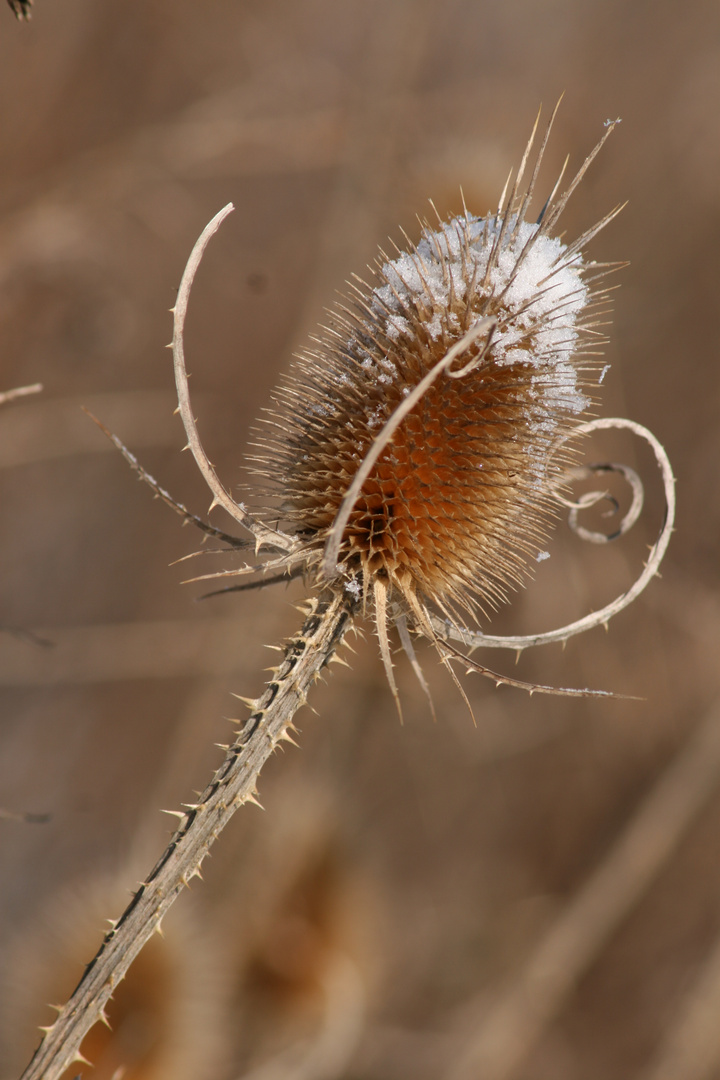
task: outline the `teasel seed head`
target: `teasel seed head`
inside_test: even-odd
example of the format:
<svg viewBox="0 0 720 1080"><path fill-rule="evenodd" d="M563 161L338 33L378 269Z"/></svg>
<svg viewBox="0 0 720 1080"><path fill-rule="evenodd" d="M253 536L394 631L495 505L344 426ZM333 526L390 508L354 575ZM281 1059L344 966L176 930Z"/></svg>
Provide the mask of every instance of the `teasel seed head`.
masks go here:
<svg viewBox="0 0 720 1080"><path fill-rule="evenodd" d="M504 190L497 212L480 219L469 213L423 227L420 243L390 257L381 252L370 285L356 279L350 300L335 307L331 321L281 384L262 427L252 470L264 483L265 520L229 495L203 448L190 399L184 347L184 327L192 284L208 242L234 207L228 203L205 225L188 258L173 311L173 360L179 412L192 455L212 494L211 509L220 505L253 539L236 537L192 514L153 479L118 438L103 428L142 480L185 520L233 551L253 547L263 561L190 579L248 578L220 592L258 588L304 574L323 593L314 602L324 611L307 622L328 632L333 647L339 601L346 621L371 600L385 673L400 712L387 629L392 625L426 694L430 693L412 644L412 631L430 640L469 705L452 666L453 661L500 684L567 696L608 696L608 691L546 686L492 671L458 648L523 648L567 639L606 622L636 599L657 573L674 527L675 501L673 470L661 442L642 425L620 418L582 419L591 403L588 386L601 384L608 365L596 374L609 290L597 283L622 264L588 261L584 247L623 207L617 207L570 244L555 231L566 204L618 121L606 121L604 135L560 196L563 171L534 224L527 216L554 116L553 112L527 183L522 186L539 120L539 116L509 194ZM662 476L666 507L661 531L636 582L613 601L574 622L541 634L497 636L469 627L523 580L529 560L547 557L539 548L558 505L570 508L569 526L582 538L604 543L625 534L643 510L643 486L635 470L612 463L568 471L569 441L608 427L628 430L650 445ZM609 497L607 491L585 491L576 503L561 496L565 481L616 472L629 483L632 504L610 535L579 527L576 513Z"/></svg>
<svg viewBox="0 0 720 1080"><path fill-rule="evenodd" d="M504 192L498 210L481 219L468 212L433 225L423 222L420 242L390 256L381 251L369 283L357 279L311 347L298 356L274 395L274 406L262 424L253 470L276 505L269 512L303 543L308 566L340 576L384 608L409 614L417 629L427 630L427 610L438 610L456 623L484 616L526 578L528 561L535 562L557 505L557 486L568 464L568 450L557 450L590 406L589 381L595 367L607 294L597 283L611 267L586 260L582 249L619 208L572 244L553 235L560 214L613 124L562 196L551 195L537 221L526 219L549 129L544 137L528 185L521 194L522 177L530 155L532 136L512 190ZM368 455L376 458L349 506L346 495ZM448 354L465 336L460 355L448 362ZM414 406L396 422L410 394ZM338 553L328 566L329 548Z"/></svg>

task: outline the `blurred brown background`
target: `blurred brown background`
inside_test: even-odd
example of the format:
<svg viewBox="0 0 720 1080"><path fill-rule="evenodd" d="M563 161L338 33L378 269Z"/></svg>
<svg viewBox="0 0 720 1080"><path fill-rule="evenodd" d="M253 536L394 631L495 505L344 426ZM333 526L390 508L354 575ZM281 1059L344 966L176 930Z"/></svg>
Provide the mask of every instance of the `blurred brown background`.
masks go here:
<svg viewBox="0 0 720 1080"><path fill-rule="evenodd" d="M121 987L113 1008L114 1034L94 1033L86 1050L102 1080L300 1080L709 1080L720 1077L720 791L717 649L720 636L717 307L720 229L720 11L714 2L593 0L144 0L38 0L28 26L0 8L0 390L41 380L44 393L4 406L0 414L1 600L0 683L0 1076L11 1080L27 1061L51 1001L63 1001L134 885L149 870L173 823L162 815L205 785L240 706L229 694L258 695L274 645L298 626L301 587L195 602L203 587L179 582L215 566L214 556L174 566L199 540L136 479L79 408L96 412L175 496L201 514L209 503L173 413L169 311L191 243L214 212L231 199L237 208L209 249L192 296L186 344L201 435L226 484L239 486L250 427L281 370L343 286L402 225L415 237L431 196L443 214L459 207L461 184L470 209L487 212L521 153L538 107L565 95L540 181L547 193L566 153L577 168L610 117L623 120L569 207L563 223L570 238L625 198L630 205L592 247L595 258L630 259L617 298L601 413L644 422L665 442L679 477L680 520L661 579L613 623L568 644L485 661L545 683L602 687L645 700L580 701L534 696L466 678L477 727L431 651L421 653L439 713L436 725L405 661L396 663L407 723L400 728L369 628L299 717L301 747L274 758L260 781L265 814L249 806L235 817L197 881ZM632 534L613 547L590 549L561 525L534 584L493 624L507 633L550 628L602 604L633 581L663 511L651 456L633 442L602 443L598 456L624 455L647 479L648 509ZM51 814L44 824L14 819L18 813Z"/></svg>

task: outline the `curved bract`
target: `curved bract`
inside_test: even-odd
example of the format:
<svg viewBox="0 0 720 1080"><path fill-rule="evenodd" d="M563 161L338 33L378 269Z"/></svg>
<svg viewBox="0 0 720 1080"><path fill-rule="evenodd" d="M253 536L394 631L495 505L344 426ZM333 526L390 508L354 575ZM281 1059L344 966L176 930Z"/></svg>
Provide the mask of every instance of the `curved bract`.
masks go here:
<svg viewBox="0 0 720 1080"><path fill-rule="evenodd" d="M676 511L675 480L667 453L657 438L645 427L631 420L618 418L601 418L581 425L574 431L573 435L586 435L595 431L614 428L629 430L651 446L661 473L666 506L662 528L651 550L642 572L628 590L600 609L580 619L551 631L533 635L501 636L486 635L478 631L459 628L434 616L430 618L434 631L443 639L455 640L472 649L483 647L520 650L537 645L566 642L571 637L600 625L607 625L610 619L632 603L658 573L673 531ZM642 488L637 487L638 479L634 471L622 466L607 466L608 471L619 471L633 477L634 501L615 535L604 540L613 539L627 532L637 518L635 507L642 504ZM582 537L598 542L594 533ZM592 505L589 498L584 505ZM575 531L582 535L577 526Z"/></svg>

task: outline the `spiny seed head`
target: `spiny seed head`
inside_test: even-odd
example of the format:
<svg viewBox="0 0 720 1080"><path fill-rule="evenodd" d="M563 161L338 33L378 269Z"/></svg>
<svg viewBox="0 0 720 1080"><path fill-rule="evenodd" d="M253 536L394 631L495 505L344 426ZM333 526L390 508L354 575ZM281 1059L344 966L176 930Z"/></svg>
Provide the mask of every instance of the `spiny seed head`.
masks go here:
<svg viewBox="0 0 720 1080"><path fill-rule="evenodd" d="M549 234L582 172L556 204L551 199L536 223L525 219L539 160L527 192L518 197L519 177L504 207L482 219L469 213L423 227L420 242L392 258L381 252L368 285L357 279L348 302L338 305L312 348L302 353L275 393L274 408L263 423L254 470L278 504L280 517L307 548L309 566L319 561L353 478L393 414L424 377L446 358L449 350L481 319L495 322L432 382L383 447L348 515L339 550L338 571L369 592L380 582L388 601L416 614L428 604L457 618L458 608L474 617L505 599L509 588L523 580L528 558L536 559L555 506L557 485L567 465L567 452L554 452L591 403L586 384L594 365L587 354L598 345L598 305L604 298L586 279L601 276L598 267L584 259L581 248L600 225L571 245Z"/></svg>

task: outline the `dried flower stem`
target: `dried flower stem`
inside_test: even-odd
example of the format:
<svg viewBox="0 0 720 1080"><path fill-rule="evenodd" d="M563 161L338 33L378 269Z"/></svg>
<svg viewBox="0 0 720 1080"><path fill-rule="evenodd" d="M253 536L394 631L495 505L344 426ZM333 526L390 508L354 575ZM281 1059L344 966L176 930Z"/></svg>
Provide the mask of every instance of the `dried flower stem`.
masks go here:
<svg viewBox="0 0 720 1080"><path fill-rule="evenodd" d="M43 385L39 383L18 387L4 392L0 392L0 406L21 397L38 393L43 390Z"/></svg>
<svg viewBox="0 0 720 1080"><path fill-rule="evenodd" d="M354 608L353 598L326 592L311 600L307 617L299 634L287 643L283 661L226 754L224 762L197 801L178 814L181 822L162 856L136 892L123 915L106 936L95 959L91 961L71 998L60 1011L54 1024L44 1030L43 1040L20 1080L57 1080L73 1062L83 1060L79 1050L84 1036L99 1019L107 1023L105 1007L115 989L146 942L160 928L163 917L181 891L193 877L200 876L200 867L211 845L239 806L256 800L256 782L263 765L281 741L294 742L290 734L294 714L305 701L307 693L340 644L350 623Z"/></svg>

